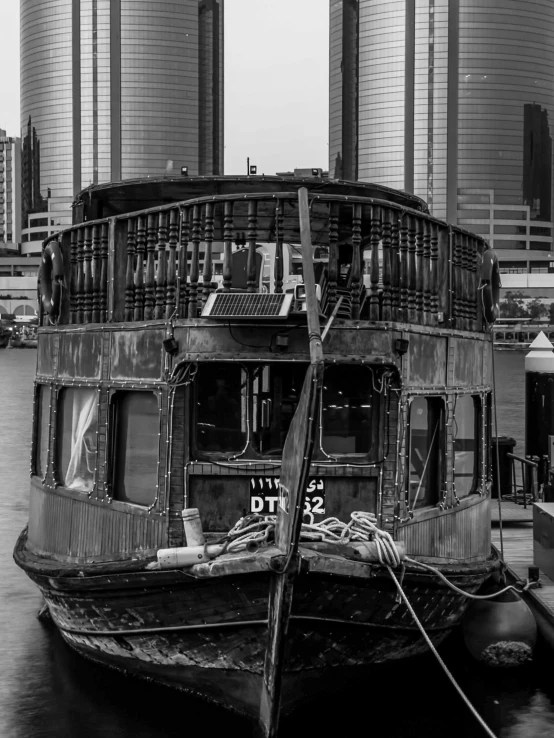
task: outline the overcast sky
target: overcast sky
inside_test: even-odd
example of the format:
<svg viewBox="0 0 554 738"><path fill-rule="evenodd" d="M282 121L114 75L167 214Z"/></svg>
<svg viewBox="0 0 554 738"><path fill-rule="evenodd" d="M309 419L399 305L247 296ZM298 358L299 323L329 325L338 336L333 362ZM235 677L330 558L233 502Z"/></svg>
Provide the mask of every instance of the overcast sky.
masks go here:
<svg viewBox="0 0 554 738"><path fill-rule="evenodd" d="M328 0L225 0L225 174L246 173L246 158L258 166L258 173L270 174L299 167L328 167ZM0 126L11 136L19 135L19 0L0 0L1 10L0 37Z"/></svg>

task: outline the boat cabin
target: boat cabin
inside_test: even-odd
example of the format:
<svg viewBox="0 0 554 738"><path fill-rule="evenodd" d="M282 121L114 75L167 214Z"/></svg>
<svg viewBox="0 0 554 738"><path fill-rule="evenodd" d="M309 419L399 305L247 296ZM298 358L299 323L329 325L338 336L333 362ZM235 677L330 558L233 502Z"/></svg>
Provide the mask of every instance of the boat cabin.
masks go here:
<svg viewBox="0 0 554 738"><path fill-rule="evenodd" d="M481 263L488 246L482 238L431 217L420 199L373 185L275 177L189 178L92 186L76 199L74 224L43 244L50 263L41 272L42 309L39 328L28 548L67 563L149 558L160 548L184 545L181 510L199 508L204 530L216 536L229 530L245 513L276 513L280 458L288 429L298 403L309 356L300 250L298 189L308 187L314 272L317 286L325 365L318 436L313 456L305 510L319 520L332 516L346 521L354 509L375 512L380 526L405 542L411 553L434 561L481 560L490 554L488 525L490 408L490 341L481 298ZM58 251L63 264L57 278L52 271ZM440 535L448 527L455 535Z"/></svg>

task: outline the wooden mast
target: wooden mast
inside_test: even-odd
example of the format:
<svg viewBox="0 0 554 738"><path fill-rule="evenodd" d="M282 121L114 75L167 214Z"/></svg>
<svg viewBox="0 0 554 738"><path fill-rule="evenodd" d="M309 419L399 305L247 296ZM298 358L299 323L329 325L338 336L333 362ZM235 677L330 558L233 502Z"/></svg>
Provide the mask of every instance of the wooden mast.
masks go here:
<svg viewBox="0 0 554 738"><path fill-rule="evenodd" d="M298 193L303 273L305 287L310 355L310 364L305 378L299 403L289 429L283 449L279 490L279 501L275 536L276 544L284 556L284 563L273 577L270 587L268 609L268 638L265 657L259 720L263 735L269 738L274 738L278 732L279 716L287 634L295 579L298 572L299 560L297 552L301 529L306 488L316 433L323 374L323 355L319 321L319 310L315 286L307 188L301 187Z"/></svg>

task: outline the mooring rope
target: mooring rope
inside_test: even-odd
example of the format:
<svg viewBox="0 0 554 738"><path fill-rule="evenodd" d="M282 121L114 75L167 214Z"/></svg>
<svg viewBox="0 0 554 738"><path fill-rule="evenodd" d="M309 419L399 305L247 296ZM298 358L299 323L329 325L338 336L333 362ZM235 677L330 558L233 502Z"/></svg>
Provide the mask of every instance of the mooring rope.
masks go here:
<svg viewBox="0 0 554 738"><path fill-rule="evenodd" d="M386 566L390 575L394 582L400 596L408 609L427 644L455 688L465 703L488 736L492 738L496 737L472 704L456 681L454 677L441 657L423 627L390 566Z"/></svg>
<svg viewBox="0 0 554 738"><path fill-rule="evenodd" d="M478 595L472 594L463 590L448 580L444 574L438 569L428 564L423 563L406 556L404 556L404 563L408 563L430 571L437 576L450 588L454 591L470 599L477 600L490 600L506 592L511 590L519 595L537 584L527 580L524 586L520 589L512 585L509 585L498 591L487 595Z"/></svg>

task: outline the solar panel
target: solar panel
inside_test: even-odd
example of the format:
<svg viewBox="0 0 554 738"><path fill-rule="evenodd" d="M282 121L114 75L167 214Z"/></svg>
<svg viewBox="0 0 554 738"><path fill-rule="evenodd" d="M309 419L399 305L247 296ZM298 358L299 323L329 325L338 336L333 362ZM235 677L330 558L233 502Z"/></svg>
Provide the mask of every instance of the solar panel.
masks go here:
<svg viewBox="0 0 554 738"><path fill-rule="evenodd" d="M290 311L293 298L292 294L242 293L234 293L214 292L209 297L202 311L202 317L208 317L224 319L235 318L248 318L283 319L287 317Z"/></svg>

